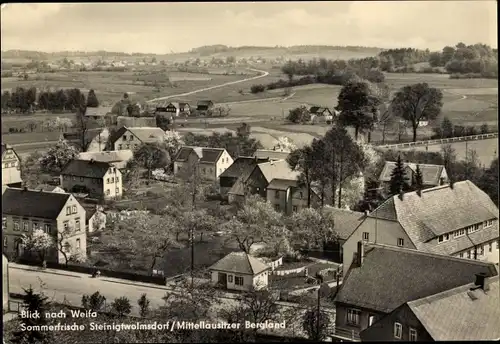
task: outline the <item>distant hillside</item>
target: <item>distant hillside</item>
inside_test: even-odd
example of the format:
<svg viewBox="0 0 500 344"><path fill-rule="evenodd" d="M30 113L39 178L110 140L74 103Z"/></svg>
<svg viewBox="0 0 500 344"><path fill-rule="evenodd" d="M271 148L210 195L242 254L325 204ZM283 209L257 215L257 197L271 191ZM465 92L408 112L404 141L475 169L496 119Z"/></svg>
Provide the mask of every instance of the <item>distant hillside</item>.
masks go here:
<svg viewBox="0 0 500 344"><path fill-rule="evenodd" d="M76 51L64 51L49 53L37 51L19 50L9 50L1 52L1 59L23 59L44 60L56 58L85 57L95 57L93 56L111 57L124 56L122 57L133 56L141 57L144 56L154 56L155 54L138 53L134 53L130 54L122 52L96 51L92 52Z"/></svg>

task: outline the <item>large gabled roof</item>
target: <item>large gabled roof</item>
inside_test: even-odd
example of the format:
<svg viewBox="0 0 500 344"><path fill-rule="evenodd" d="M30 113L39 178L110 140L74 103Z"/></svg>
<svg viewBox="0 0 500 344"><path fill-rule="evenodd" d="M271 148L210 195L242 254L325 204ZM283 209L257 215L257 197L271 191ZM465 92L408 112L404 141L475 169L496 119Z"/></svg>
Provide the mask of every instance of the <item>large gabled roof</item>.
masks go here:
<svg viewBox="0 0 500 344"><path fill-rule="evenodd" d="M267 159L262 159L251 157L238 157L220 176L222 178L226 177L233 178L238 178L243 175L254 169L257 164L260 163L267 162Z"/></svg>
<svg viewBox="0 0 500 344"><path fill-rule="evenodd" d="M226 150L223 148L214 148L202 147L186 146L182 146L175 158L174 161L181 162L185 162L188 158L191 153L195 152L199 159L199 163L216 163L224 152Z"/></svg>
<svg viewBox="0 0 500 344"><path fill-rule="evenodd" d="M352 264L345 277L336 299L337 302L387 313L392 311L403 304L469 283L473 279L475 274L485 273L487 277L496 276L497 272L494 264L473 260L456 258L449 256L432 254L415 250L390 246L370 244L365 246L365 255L361 267Z"/></svg>
<svg viewBox="0 0 500 344"><path fill-rule="evenodd" d="M7 215L23 217L32 217L55 220L63 209L71 195L67 193L60 193L48 192L11 188L7 188L2 195L2 214Z"/></svg>
<svg viewBox="0 0 500 344"><path fill-rule="evenodd" d="M420 170L422 174L422 178L423 184L428 185L440 185L440 179L442 172L444 169L444 165L426 164L420 164L408 162L404 162L404 166L411 169L415 173L418 165ZM380 175L379 179L380 181L389 182L391 178L391 174L396 166L396 162L386 161L385 165Z"/></svg>
<svg viewBox="0 0 500 344"><path fill-rule="evenodd" d="M60 174L65 175L80 177L95 178L102 178L112 166L111 164L107 162L88 160L76 160L76 159L69 162L64 168Z"/></svg>
<svg viewBox="0 0 500 344"><path fill-rule="evenodd" d="M255 275L267 270L271 268L270 267L256 258L244 252L232 252L217 262L208 269L212 270L244 274Z"/></svg>
<svg viewBox="0 0 500 344"><path fill-rule="evenodd" d="M274 179L297 180L300 175L300 172L292 170L288 165L287 161L283 160L278 160L259 164L257 165L260 170L267 181L269 183Z"/></svg>

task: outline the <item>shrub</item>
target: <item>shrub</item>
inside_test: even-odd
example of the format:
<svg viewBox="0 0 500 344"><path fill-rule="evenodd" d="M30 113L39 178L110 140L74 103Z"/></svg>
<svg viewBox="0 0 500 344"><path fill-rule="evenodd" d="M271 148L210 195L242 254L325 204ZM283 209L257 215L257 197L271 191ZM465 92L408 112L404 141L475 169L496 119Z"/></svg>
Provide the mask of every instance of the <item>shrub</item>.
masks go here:
<svg viewBox="0 0 500 344"><path fill-rule="evenodd" d="M251 93L255 94L257 93L264 92L266 88L264 85L260 84L258 85L252 85L251 88Z"/></svg>
<svg viewBox="0 0 500 344"><path fill-rule="evenodd" d="M466 132L466 136L472 136L477 134L476 132L476 128L473 126L467 126L465 130Z"/></svg>
<svg viewBox="0 0 500 344"><path fill-rule="evenodd" d="M454 125L453 128L453 136L457 137L461 137L466 135L465 127L463 126L458 125Z"/></svg>
<svg viewBox="0 0 500 344"><path fill-rule="evenodd" d="M487 134L489 132L489 128L487 124L485 123L481 125L480 128L480 133L483 134Z"/></svg>

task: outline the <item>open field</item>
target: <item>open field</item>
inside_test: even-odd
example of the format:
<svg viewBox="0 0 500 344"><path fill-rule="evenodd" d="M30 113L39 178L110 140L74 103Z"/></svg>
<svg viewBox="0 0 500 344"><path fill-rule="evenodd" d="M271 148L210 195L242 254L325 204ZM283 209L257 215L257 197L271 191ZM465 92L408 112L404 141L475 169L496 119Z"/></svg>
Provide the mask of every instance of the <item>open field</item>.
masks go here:
<svg viewBox="0 0 500 344"><path fill-rule="evenodd" d="M454 142L449 144L455 149L458 160L464 160L466 156L466 150L473 150L477 153L480 163L486 165L484 166L489 167L491 163L494 159L498 157L498 138L490 139L476 141L460 142ZM440 152L443 145L429 145L428 147L422 146L400 149L401 150L414 150L434 152Z"/></svg>

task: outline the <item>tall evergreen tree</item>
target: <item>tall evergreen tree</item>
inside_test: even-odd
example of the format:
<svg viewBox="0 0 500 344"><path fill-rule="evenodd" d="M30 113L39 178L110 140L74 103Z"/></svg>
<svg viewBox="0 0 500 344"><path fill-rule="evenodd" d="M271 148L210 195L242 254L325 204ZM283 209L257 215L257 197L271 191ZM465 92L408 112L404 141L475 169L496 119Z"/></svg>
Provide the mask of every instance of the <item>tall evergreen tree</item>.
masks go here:
<svg viewBox="0 0 500 344"><path fill-rule="evenodd" d="M419 165L416 166L415 177L415 189L420 191L423 187L423 178L421 170L419 166Z"/></svg>
<svg viewBox="0 0 500 344"><path fill-rule="evenodd" d="M94 90L92 89L90 89L87 96L87 107L99 107L99 102L96 95Z"/></svg>
<svg viewBox="0 0 500 344"><path fill-rule="evenodd" d="M408 180L405 173L405 167L403 161L399 155L395 167L391 173L390 186L390 195L394 195L398 194L403 191L407 191L409 187Z"/></svg>
<svg viewBox="0 0 500 344"><path fill-rule="evenodd" d="M34 330L32 326L40 326L47 325L48 321L45 316L45 312L48 311L48 306L47 297L34 292L34 290L30 287L29 289L25 289L25 294L23 297L23 303L24 309L28 312L28 316L22 316L20 318L21 324L19 331L14 332L11 342L15 344L47 344L51 342L51 331ZM29 316L29 315L37 314L40 316Z"/></svg>

